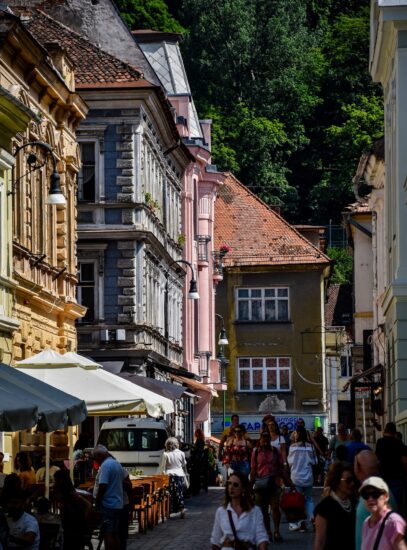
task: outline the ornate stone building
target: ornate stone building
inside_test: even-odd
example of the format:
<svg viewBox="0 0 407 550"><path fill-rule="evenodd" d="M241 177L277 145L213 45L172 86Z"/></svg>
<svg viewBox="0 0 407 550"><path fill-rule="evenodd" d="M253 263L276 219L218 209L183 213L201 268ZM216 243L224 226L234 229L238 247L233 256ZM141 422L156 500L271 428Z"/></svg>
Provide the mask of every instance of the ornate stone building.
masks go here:
<svg viewBox="0 0 407 550"><path fill-rule="evenodd" d="M75 82L72 62L66 52L54 44L49 44L48 54L37 42L17 17L6 11L1 11L0 74L0 83L7 93L24 106L25 112L33 115L26 131L19 128L14 141L14 151L23 146L16 156L11 192L12 196L13 278L16 284L13 299L13 317L17 319L19 324L13 335L13 361L18 360L37 352L48 346L64 351L77 349L75 321L84 315L85 309L76 302L76 176L79 170L79 153L75 135L76 128L87 112L87 107L75 90ZM60 177L62 191L66 200L66 205L47 205L51 174L54 169L54 160ZM33 141L45 142L46 146L24 146Z"/></svg>

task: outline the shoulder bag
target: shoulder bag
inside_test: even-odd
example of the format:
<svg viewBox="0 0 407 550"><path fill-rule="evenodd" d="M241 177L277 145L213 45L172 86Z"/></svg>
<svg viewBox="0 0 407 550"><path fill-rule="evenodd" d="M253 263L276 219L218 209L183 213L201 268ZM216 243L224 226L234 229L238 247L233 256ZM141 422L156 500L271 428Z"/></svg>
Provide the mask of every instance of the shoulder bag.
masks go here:
<svg viewBox="0 0 407 550"><path fill-rule="evenodd" d="M377 536L375 542L373 549L374 550L378 550L379 548L380 543L384 530L386 521L393 512L394 511L389 511L384 518L381 525Z"/></svg>
<svg viewBox="0 0 407 550"><path fill-rule="evenodd" d="M255 550L256 546L251 543L247 541L243 541L238 538L231 511L227 510L228 515L234 538L234 546L235 550L251 550L251 549Z"/></svg>
<svg viewBox="0 0 407 550"><path fill-rule="evenodd" d="M254 490L260 492L270 491L275 485L275 475L268 475L261 477L255 477ZM254 451L255 455L256 471L257 472L258 447ZM274 457L275 457L276 452L279 452L272 446Z"/></svg>

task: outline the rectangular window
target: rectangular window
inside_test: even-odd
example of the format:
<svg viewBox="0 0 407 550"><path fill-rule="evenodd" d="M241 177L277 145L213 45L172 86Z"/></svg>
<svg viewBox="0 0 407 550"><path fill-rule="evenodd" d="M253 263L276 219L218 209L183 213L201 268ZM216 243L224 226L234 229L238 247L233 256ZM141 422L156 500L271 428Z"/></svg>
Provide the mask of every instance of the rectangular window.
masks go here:
<svg viewBox="0 0 407 550"><path fill-rule="evenodd" d="M344 377L348 378L352 376L352 357L349 355L341 355L340 360L341 376Z"/></svg>
<svg viewBox="0 0 407 550"><path fill-rule="evenodd" d="M79 321L83 323L92 323L97 319L96 312L96 307L97 301L96 296L96 266L95 262L80 262L78 265L79 269L78 286L78 302L87 308L86 315Z"/></svg>
<svg viewBox="0 0 407 550"><path fill-rule="evenodd" d="M81 142L80 144L81 158L81 168L78 177L78 200L84 202L96 202L96 142Z"/></svg>
<svg viewBox="0 0 407 550"><path fill-rule="evenodd" d="M273 391L278 392L291 391L291 357L273 357L259 358L238 358L238 391L265 392Z"/></svg>
<svg viewBox="0 0 407 550"><path fill-rule="evenodd" d="M281 321L289 321L289 288L274 287L276 288L238 288L236 291L236 317L238 321L266 322Z"/></svg>

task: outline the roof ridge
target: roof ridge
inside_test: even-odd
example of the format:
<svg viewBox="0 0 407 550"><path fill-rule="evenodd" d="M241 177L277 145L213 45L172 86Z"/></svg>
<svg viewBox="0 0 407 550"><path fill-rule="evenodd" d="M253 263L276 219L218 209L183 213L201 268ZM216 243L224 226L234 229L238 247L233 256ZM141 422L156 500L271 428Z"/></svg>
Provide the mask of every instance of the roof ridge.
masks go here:
<svg viewBox="0 0 407 550"><path fill-rule="evenodd" d="M139 75L139 78L147 80L149 82L144 76L143 72L138 68L114 56L105 50L96 45L92 42L88 40L85 36L72 29L51 16L39 8L34 8L35 12L37 12L44 17L71 34L75 35L79 40L85 42L89 46L96 52L101 52L112 60L120 63L122 67L132 71L136 71Z"/></svg>
<svg viewBox="0 0 407 550"><path fill-rule="evenodd" d="M266 203L259 197L249 189L241 182L237 178L232 172L223 172L227 177L229 176L233 178L236 183L253 198L258 202L264 207L265 207L270 214L276 217L285 224L288 228L299 236L301 240L305 241L306 243L329 262L331 262L330 258L320 249L307 239L291 224L280 214L274 210Z"/></svg>

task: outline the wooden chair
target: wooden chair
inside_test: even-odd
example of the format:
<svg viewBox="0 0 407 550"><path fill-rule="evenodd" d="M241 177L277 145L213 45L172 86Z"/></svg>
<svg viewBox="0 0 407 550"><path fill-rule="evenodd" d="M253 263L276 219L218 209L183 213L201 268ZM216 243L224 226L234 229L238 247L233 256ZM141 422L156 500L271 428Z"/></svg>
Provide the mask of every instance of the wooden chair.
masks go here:
<svg viewBox="0 0 407 550"><path fill-rule="evenodd" d="M148 521L147 522L148 510L148 506L147 501L145 497L145 492L144 487L140 485L141 486L133 486L131 493L131 503L132 518L136 517L137 519L139 532L145 534L146 534Z"/></svg>

